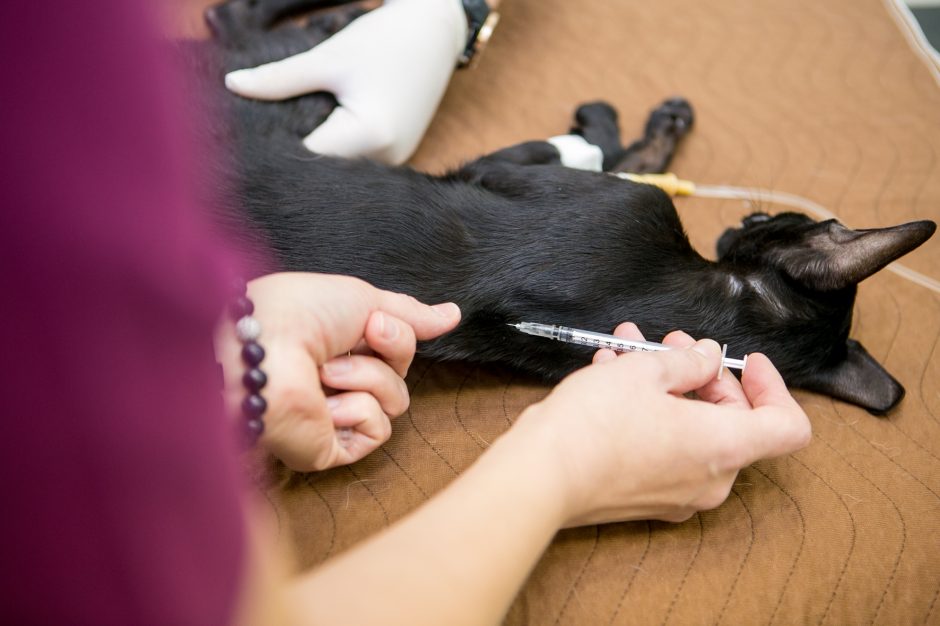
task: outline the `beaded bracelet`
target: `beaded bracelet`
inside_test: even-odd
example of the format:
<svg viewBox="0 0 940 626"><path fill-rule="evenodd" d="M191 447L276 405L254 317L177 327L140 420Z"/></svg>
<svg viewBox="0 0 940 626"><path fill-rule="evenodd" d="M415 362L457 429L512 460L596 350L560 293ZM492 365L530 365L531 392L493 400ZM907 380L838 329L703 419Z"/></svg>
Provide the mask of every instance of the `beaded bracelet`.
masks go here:
<svg viewBox="0 0 940 626"><path fill-rule="evenodd" d="M261 325L252 315L254 311L254 303L246 296L244 286L241 295L235 299L229 311L235 324L236 335L242 344L241 357L248 368L242 378L242 383L248 393L241 405L241 412L244 419L244 428L249 444L253 445L263 433L264 429L263 415L267 408L267 401L260 395L260 390L267 384L267 376L259 367L265 356L265 351L257 341L261 332Z"/></svg>

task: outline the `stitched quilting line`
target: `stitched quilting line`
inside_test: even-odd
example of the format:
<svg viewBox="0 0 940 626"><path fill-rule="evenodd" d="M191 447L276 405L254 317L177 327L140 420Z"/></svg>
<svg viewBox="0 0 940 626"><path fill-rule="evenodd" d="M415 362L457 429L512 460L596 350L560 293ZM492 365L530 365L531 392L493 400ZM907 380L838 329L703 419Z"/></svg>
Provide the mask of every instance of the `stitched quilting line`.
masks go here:
<svg viewBox="0 0 940 626"><path fill-rule="evenodd" d="M561 608L557 614L553 624L557 626L565 612L572 597L597 549L599 537L599 526L594 526L595 533L591 549L587 557L583 563L575 579L569 589L563 604Z"/></svg>
<svg viewBox="0 0 940 626"><path fill-rule="evenodd" d="M718 615L714 623L717 626L721 621L729 603L747 561L749 557L755 540L753 516L743 497L732 488L731 493L737 497L745 511L749 522L749 535L750 535L745 554L738 566L737 570L723 602Z"/></svg>
<svg viewBox="0 0 940 626"><path fill-rule="evenodd" d="M624 601L633 584L636 579L649 552L651 544L651 531L650 522L646 521L647 540L645 548L637 565L633 569L633 573L623 590L619 598L615 609L607 626L611 626L620 612Z"/></svg>
<svg viewBox="0 0 940 626"><path fill-rule="evenodd" d="M927 188L928 184L932 179L931 173L935 172L937 161L937 154L933 142L922 140L923 135L919 132L916 138L921 139L922 144L926 146L930 153L929 164L924 171L929 173L924 175L923 179L915 194L912 195L911 207L915 210L920 203L920 199L924 194ZM921 125L918 130L923 131L925 126Z"/></svg>
<svg viewBox="0 0 940 626"><path fill-rule="evenodd" d="M418 490L421 493L425 500L429 499L429 496L404 467L398 462L387 448L387 442L379 448L385 455ZM417 380L409 390L409 395L413 395L414 390L417 386ZM417 379L419 381L424 376L430 367L426 367L422 375ZM410 407L407 412L410 417Z"/></svg>
<svg viewBox="0 0 940 626"><path fill-rule="evenodd" d="M914 478L919 482L921 482L922 485L930 491L934 491L925 485L923 485L923 482L918 479ZM850 182L855 179L855 176L854 173L849 182ZM827 7L818 7L821 9L825 9ZM896 146L894 146L895 150L895 156L896 154ZM844 75L844 72L843 74L840 75ZM845 83L845 81L842 82ZM880 449L879 452L881 452ZM897 463L894 464L897 465ZM815 6L814 9L815 11ZM885 456L887 456L886 454Z"/></svg>
<svg viewBox="0 0 940 626"><path fill-rule="evenodd" d="M916 482L919 482L926 488L930 491L934 491L922 483L924 482L916 478L914 479L918 481ZM924 393L923 395L923 383L921 387L922 391L922 397L926 397ZM926 376L926 370L925 369L921 376ZM900 464L899 463L892 460L892 461L896 466ZM882 455L888 457L880 450L878 451L882 453ZM923 447L924 446L919 446L919 442L915 442L919 447ZM910 436L905 433L904 433L906 437L907 435L910 440ZM881 609L880 607L883 605L880 604L879 607L879 612ZM884 597L884 595L882 599L883 601ZM897 510L897 507L894 508ZM894 505L893 501L892 504L893 505ZM859 434L860 436L860 433L856 433ZM928 451L927 451L928 453L930 452ZM903 518L902 521L903 523Z"/></svg>
<svg viewBox="0 0 940 626"><path fill-rule="evenodd" d="M883 171L884 173L877 191L874 195L871 202L877 222L884 223L882 213L882 199L891 182L894 178L898 169L900 158L899 150L892 132L884 129L875 123L866 121L866 125L870 128L876 128L881 136L887 140L886 144L890 147L891 157L887 167ZM886 41L883 45L882 50L883 54L878 55L880 65L873 73L880 78L883 71L883 66L889 56L887 52L893 42ZM880 156L883 163L884 159L883 152Z"/></svg>
<svg viewBox="0 0 940 626"><path fill-rule="evenodd" d="M275 516L277 532L276 536L279 540L282 536L283 524L281 512L271 495L269 490L261 490L261 495L268 503L273 511Z"/></svg>
<svg viewBox="0 0 940 626"><path fill-rule="evenodd" d="M406 470L383 444L381 450L402 473L419 491L426 501L430 498L429 494L423 489L410 472ZM431 366L427 365L421 374L415 381L410 391L410 395L414 394L419 384L424 378ZM414 428L414 422L411 418L411 410L409 407L408 414L409 420ZM439 453L438 455L446 464L447 462ZM421 437L429 446L431 445L427 440ZM421 433L415 428L420 437ZM457 471L451 466L451 470Z"/></svg>
<svg viewBox="0 0 940 626"><path fill-rule="evenodd" d="M744 134L739 132L739 128L733 120L728 121L719 113L712 111L714 125L724 129L723 136L733 136L736 150L740 152L741 158L732 173L726 175L726 180L733 181L739 181L746 178L744 175L754 158L753 151ZM728 200L723 200L718 203L718 209L722 223L737 222L739 210L737 203L732 205ZM726 217L726 211L729 205L734 206L734 216L730 218ZM713 72L722 63L717 61L712 63L709 72ZM706 81L706 86L710 88L712 82L710 77Z"/></svg>
<svg viewBox="0 0 940 626"><path fill-rule="evenodd" d="M447 460L441 453L424 435L417 426L413 416L413 408L407 412L409 421L419 437L434 453L456 476L460 474ZM419 386L423 381L431 368L430 363L424 370L415 382L413 387L412 394L416 393Z"/></svg>
<svg viewBox="0 0 940 626"><path fill-rule="evenodd" d="M937 153L932 143L924 139L924 134L929 128L922 124L917 124L918 118L913 115L906 115L903 119L912 120L916 123L901 126L907 133L906 139L915 141L927 149L929 155L929 159L918 158L915 162L922 167L926 161L927 166L922 168L925 174L921 176L921 180L914 191L914 185L908 183L906 188L911 189L910 199L906 204L916 215L918 205L929 183L932 179L931 174L936 169ZM891 137L898 133L899 121L895 122L887 131ZM911 176L911 171L906 173Z"/></svg>
<svg viewBox="0 0 940 626"><path fill-rule="evenodd" d="M866 29L866 26L870 27L873 22L864 12L858 11L849 12L843 10L832 14L835 19L843 23L850 22L854 25L852 29L853 36L860 40L869 41L874 45L880 38L873 37L870 28ZM882 47L875 52L871 54L871 46L866 47L864 51L869 52L869 56L883 62L885 55L885 49L893 46L894 42L887 38L882 38ZM870 75L873 73L868 66L858 64L866 70L865 75L866 85L873 82ZM850 48L844 53L853 60L857 59L859 51L855 48ZM850 84L843 82L845 89L842 93L857 93ZM868 106L873 108L879 103L872 97L867 102ZM895 28L881 28L882 32L895 32ZM880 96L881 84L872 92ZM882 26L881 19L876 26ZM838 9L829 9L835 11Z"/></svg>
<svg viewBox="0 0 940 626"><path fill-rule="evenodd" d="M890 223L890 220L885 220L882 214L883 203L882 201L891 181L894 179L899 168L899 163L900 159L898 147L893 135L890 131L883 131L883 135L888 139L893 157L890 162L887 169L883 180L872 200L877 223Z"/></svg>
<svg viewBox="0 0 940 626"><path fill-rule="evenodd" d="M366 489L372 498L382 511L386 528L390 522L388 513L385 507L377 497L374 491L369 487L368 482L356 473L353 465L346 466L362 487Z"/></svg>
<svg viewBox="0 0 940 626"><path fill-rule="evenodd" d="M894 21L900 33L904 38L910 51L914 52L915 60L918 67L922 72L925 66L936 84L940 86L940 69L936 53L929 49L930 45L920 26L915 24L915 19L909 9L896 0L886 0L883 5Z"/></svg>
<svg viewBox="0 0 940 626"><path fill-rule="evenodd" d="M695 516L699 525L699 539L695 551L671 600L666 613L661 624L664 626L669 620L673 610L682 591L685 583L701 551L701 547L704 539L704 528L701 513L696 513Z"/></svg>
<svg viewBox="0 0 940 626"><path fill-rule="evenodd" d="M424 362L423 360L416 360L412 362L404 379L409 396L413 396L418 381L425 375L429 368ZM420 375L416 375L416 364L424 365Z"/></svg>
<svg viewBox="0 0 940 626"><path fill-rule="evenodd" d="M516 374L511 373L508 379L504 384L501 399L501 405L504 418L510 427L514 424L513 423L509 416L506 398L509 390L516 379Z"/></svg>
<svg viewBox="0 0 940 626"><path fill-rule="evenodd" d="M846 424L864 441L873 449L886 458L906 475L911 478L922 486L940 501L940 495L925 483L918 477L910 472L903 466L898 463L895 459L883 451L879 447L869 440L851 423ZM916 442L906 433L895 425L894 428L916 444ZM836 407L837 414L844 418ZM916 445L921 448L920 443Z"/></svg>
<svg viewBox="0 0 940 626"><path fill-rule="evenodd" d="M921 399L929 397L925 390L925 382L929 365L924 367L921 376L919 384L920 395ZM940 334L939 332L934 341L927 360L928 364L933 361L934 356L937 352L938 342L940 342ZM924 401L924 406L926 411L934 422L940 425L940 419L936 416L928 403ZM934 299L937 299L935 295Z"/></svg>
<svg viewBox="0 0 940 626"><path fill-rule="evenodd" d="M940 462L940 458L929 449L922 444L915 438L910 435L907 431L900 427L897 421L891 421L890 424L892 425L893 429L900 433L913 444L935 460L936 461ZM914 478L919 482L929 491L937 498L940 499L940 495L939 495L931 488L918 479ZM926 402L922 401L925 411L933 417L928 406ZM899 306L894 296L889 287L888 292L892 295L892 299L894 299L897 306ZM894 341L892 339L892 343L889 347L888 353L892 347L893 348ZM924 397L922 393L921 398L923 399ZM925 372L927 368L925 366L924 370Z"/></svg>
<svg viewBox="0 0 940 626"><path fill-rule="evenodd" d="M805 542L805 518L800 506L792 496L778 483L767 474L755 466L751 467L763 476L766 480L772 484L788 498L793 504L800 520L800 541L796 556L792 562L779 596L767 624L772 624L781 605L784 597L797 564L802 555Z"/></svg>
<svg viewBox="0 0 940 626"><path fill-rule="evenodd" d="M644 54L656 52L655 60L651 63L633 64L631 68L631 73L638 67L679 67L688 60L682 57L682 49L677 49L676 54L671 57L663 54L664 48L661 41L648 39L647 28L639 32L643 34L642 44L635 50L645 50ZM688 7L688 12L684 15L685 19L676 21L671 25L675 30L676 41L683 41L689 49L697 49L697 45L704 37L699 28L690 28L686 24L700 24L703 20L692 14L693 7ZM651 79L649 72L642 76Z"/></svg>
<svg viewBox="0 0 940 626"><path fill-rule="evenodd" d="M929 449L922 444L900 427L896 421L890 422L894 429L901 433L907 439L935 460L940 462L940 459ZM900 323L896 327L886 352L888 356L895 345L899 331ZM900 317L900 312L901 308L900 304L897 300L896 296L890 287L887 287L886 290L894 303L895 307L898 312L898 317ZM940 495L939 495L919 479L914 478L936 497L940 500ZM923 403L928 413L931 413L929 408L924 401ZM923 392L921 392L921 398L924 398ZM859 435L866 439L860 432ZM935 339L934 345L936 345L936 337ZM926 372L926 366L923 371Z"/></svg>
<svg viewBox="0 0 940 626"><path fill-rule="evenodd" d="M725 121L723 117L713 111L712 114L714 117L713 122L725 128L725 136L730 135L737 137L739 141L735 141L735 145L739 147L742 152L742 159L739 165L733 173L729 175L728 179L734 181L741 180L749 162L754 158L751 148L743 135L739 133L733 121ZM723 209L729 202L723 201L720 203ZM705 84L710 86L710 78ZM716 62L715 66L720 65Z"/></svg>
<svg viewBox="0 0 940 626"><path fill-rule="evenodd" d="M430 497L416 481L411 475L394 457L384 446L380 449L412 484L417 488L426 501Z"/></svg>
<svg viewBox="0 0 940 626"><path fill-rule="evenodd" d="M837 215L849 189L852 187L860 169L863 158L861 149L856 139L852 137L849 142L855 147L854 166L848 176L843 177L845 181L832 204L832 209ZM837 16L829 11L830 7L826 6L826 3L809 3L803 5L803 10L809 10L825 14L816 22L825 24L834 23L842 23L844 15ZM814 72L810 71L809 78L815 90L823 90L831 87L832 75L828 75L822 86L818 81L814 81ZM854 111L841 107L843 119L847 119ZM839 140L846 140L844 136L838 134ZM840 106L840 102L837 98L834 106ZM843 73L839 73L839 77L843 79ZM847 88L843 82L842 90ZM830 126L825 128L828 134Z"/></svg>
<svg viewBox="0 0 940 626"><path fill-rule="evenodd" d="M766 103L758 100L761 89L753 89L753 83L748 83L748 77L743 70L734 72L731 77L738 86L739 90L752 96L742 102L744 110L753 121L757 132L763 133L765 137L772 137L781 157L780 162L770 167L771 178L768 182L768 188L776 188L774 174L785 171L790 161L790 154L787 142L781 140L775 129L778 125L774 115L765 115L770 108ZM793 48L788 50L783 49L773 58L772 62L760 62L762 76L779 76L781 67L785 58L793 53ZM786 19L780 19L775 22L777 32L782 32L782 24L786 23ZM794 46L799 45L800 37L794 36L789 39L794 42ZM747 132L748 137L752 133Z"/></svg>
<svg viewBox="0 0 940 626"><path fill-rule="evenodd" d="M806 129L806 136L812 139L820 138L824 133L819 130L824 126L815 118L808 118L792 113L793 105L787 106L788 102L779 98L765 98L764 103L776 111L774 118L782 117L793 123L794 128ZM803 166L809 173L806 182L800 189L800 194L806 197L811 197L810 191L819 178L819 174L828 158L827 144L823 141L813 141L813 147L818 151L819 155L814 164ZM820 35L810 49L809 58L816 58L820 56L819 50L823 48L830 37L829 24L820 20L812 22ZM800 81L789 81L788 90L806 89L806 78L804 72L800 72ZM802 42L808 38L805 30L797 27L800 32L799 36L793 38ZM785 62L779 70L780 76L787 77ZM790 53L788 47L782 47L782 51L791 59L796 57ZM764 94L763 90L753 90L759 94ZM770 127L775 128L778 123L771 123ZM767 76L777 76L775 73ZM827 127L824 132L829 132ZM789 145L788 141L783 145Z"/></svg>
<svg viewBox="0 0 940 626"><path fill-rule="evenodd" d="M471 433L463 421L460 414L459 404L464 388L472 373L475 373L479 368L470 369L468 367L465 374L458 387L454 396L453 407L454 414L457 421L461 428L465 433L481 450L485 450L486 447L479 442L478 436Z"/></svg>
<svg viewBox="0 0 940 626"><path fill-rule="evenodd" d="M890 357L892 351L896 346L901 327L902 317L902 308L897 296L891 288L889 283L879 291L883 294L886 293L894 307L894 318L896 321L889 341L885 350L883 358L877 359L879 363L887 363Z"/></svg>
<svg viewBox="0 0 940 626"><path fill-rule="evenodd" d="M900 561L906 546L907 533L906 532L906 524L898 506L888 495L866 476L840 452L828 442L814 433L814 438L820 441L841 458L844 462L855 470L857 474L876 489L891 505L894 508L901 526L902 534L901 544L897 553L891 573L882 593L880 600L870 624L874 624L878 616L886 598L887 592L893 582L899 567Z"/></svg>
<svg viewBox="0 0 940 626"><path fill-rule="evenodd" d="M824 479L810 467L795 456L791 454L791 458L798 463L815 476L838 498L849 517L852 525L852 530L849 551L843 562L838 579L832 589L825 611L817 624L820 625L824 623L827 618L833 604L834 600L846 574L849 562L854 552L857 532L857 526L854 517L841 494L838 493L829 482Z"/></svg>
<svg viewBox="0 0 940 626"><path fill-rule="evenodd" d="M933 597L928 609L924 622L925 625L930 623L930 618L936 605L938 597L940 597L940 588L938 588Z"/></svg>
<svg viewBox="0 0 940 626"><path fill-rule="evenodd" d="M330 527L330 537L329 544L327 548L325 556L329 558L335 545L336 530L337 526L336 519L330 505L317 488L313 479L314 474L309 473L304 475L304 481L313 491L316 496L322 501L329 515L331 524Z"/></svg>

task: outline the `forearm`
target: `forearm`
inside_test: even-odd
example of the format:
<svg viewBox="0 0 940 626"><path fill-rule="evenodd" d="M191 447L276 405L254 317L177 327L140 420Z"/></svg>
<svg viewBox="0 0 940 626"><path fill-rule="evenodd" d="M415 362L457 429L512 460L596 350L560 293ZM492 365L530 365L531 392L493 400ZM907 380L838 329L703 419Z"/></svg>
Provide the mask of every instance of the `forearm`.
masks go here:
<svg viewBox="0 0 940 626"><path fill-rule="evenodd" d="M496 624L502 617L530 571L562 523L565 509L545 451L549 448L526 438L539 435L516 427L495 443L471 468L421 508L377 536L302 578L292 587L291 602L304 623L317 624L343 623L370 624Z"/></svg>

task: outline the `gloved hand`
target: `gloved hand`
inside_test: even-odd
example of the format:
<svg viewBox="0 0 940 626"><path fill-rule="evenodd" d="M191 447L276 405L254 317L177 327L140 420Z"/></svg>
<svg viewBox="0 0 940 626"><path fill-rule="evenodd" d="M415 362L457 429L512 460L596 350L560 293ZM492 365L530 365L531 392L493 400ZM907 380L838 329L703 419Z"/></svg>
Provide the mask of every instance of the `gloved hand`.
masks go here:
<svg viewBox="0 0 940 626"><path fill-rule="evenodd" d="M339 32L310 50L276 62L229 73L224 81L230 90L245 97L263 100L280 100L318 91L332 92L340 104L325 121L304 139L304 145L313 152L350 158L364 156L392 164L400 164L407 160L417 147L438 105L467 41L468 24L461 0L385 0L383 5L355 20Z"/></svg>

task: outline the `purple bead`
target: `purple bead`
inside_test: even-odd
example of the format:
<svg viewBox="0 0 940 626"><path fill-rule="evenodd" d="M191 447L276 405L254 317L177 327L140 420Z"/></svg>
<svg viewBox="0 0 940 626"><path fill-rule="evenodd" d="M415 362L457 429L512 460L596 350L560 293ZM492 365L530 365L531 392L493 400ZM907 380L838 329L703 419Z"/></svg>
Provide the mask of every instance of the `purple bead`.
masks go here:
<svg viewBox="0 0 940 626"><path fill-rule="evenodd" d="M250 316L254 311L254 305L252 301L245 296L240 296L234 300L230 306L230 314L233 320L238 320L246 316Z"/></svg>
<svg viewBox="0 0 940 626"><path fill-rule="evenodd" d="M252 392L256 392L262 389L266 385L267 377L265 373L258 368L252 368L245 372L242 379L243 384L245 388Z"/></svg>
<svg viewBox="0 0 940 626"><path fill-rule="evenodd" d="M267 404L264 398L257 394L251 394L246 397L242 404L242 411L245 416L250 419L256 419L261 417L266 410Z"/></svg>
<svg viewBox="0 0 940 626"><path fill-rule="evenodd" d="M261 363L265 356L265 350L256 342L252 341L244 344L241 353L243 361L250 366L254 367Z"/></svg>
<svg viewBox="0 0 940 626"><path fill-rule="evenodd" d="M252 440L252 443L260 437L264 431L264 422L259 419L251 419L246 422L246 428L248 433Z"/></svg>

